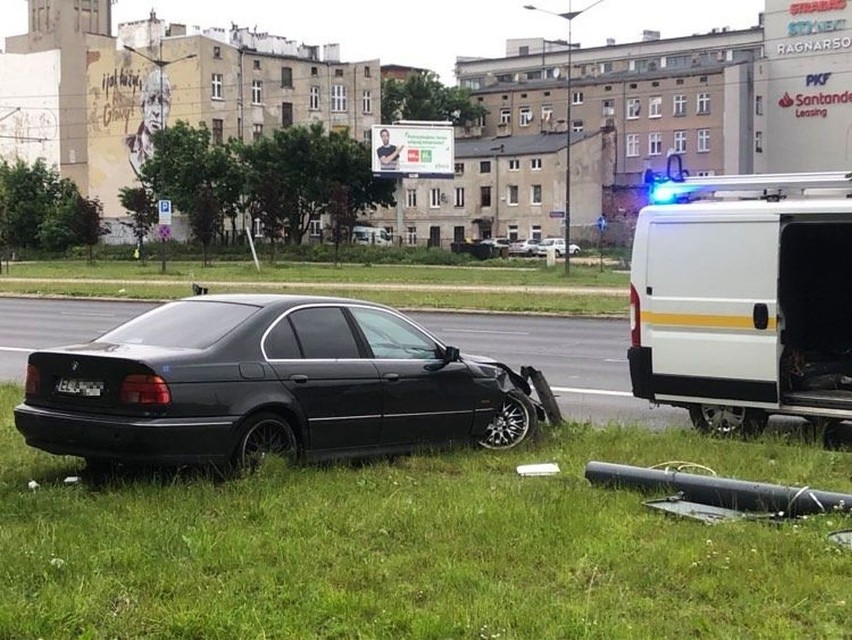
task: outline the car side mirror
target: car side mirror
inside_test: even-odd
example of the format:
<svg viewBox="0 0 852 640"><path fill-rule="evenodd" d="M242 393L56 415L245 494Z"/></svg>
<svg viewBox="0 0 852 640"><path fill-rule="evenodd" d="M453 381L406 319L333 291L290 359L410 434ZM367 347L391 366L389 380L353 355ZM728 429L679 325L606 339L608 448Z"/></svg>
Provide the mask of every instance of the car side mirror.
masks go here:
<svg viewBox="0 0 852 640"><path fill-rule="evenodd" d="M460 360L460 351L457 347L447 346L445 349L443 359L443 364L446 365L452 362L456 362Z"/></svg>

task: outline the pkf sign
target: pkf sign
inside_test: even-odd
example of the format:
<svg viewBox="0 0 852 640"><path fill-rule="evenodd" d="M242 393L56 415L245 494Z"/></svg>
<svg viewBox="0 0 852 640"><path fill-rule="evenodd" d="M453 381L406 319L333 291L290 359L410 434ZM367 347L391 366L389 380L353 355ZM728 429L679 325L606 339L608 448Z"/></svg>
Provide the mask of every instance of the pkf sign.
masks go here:
<svg viewBox="0 0 852 640"><path fill-rule="evenodd" d="M784 109L795 108L795 118L824 118L828 116L829 107L837 105L852 105L852 91L847 90L840 92L812 91L807 93L803 92L792 96L787 91L779 101L778 105ZM805 86L814 88L827 86L833 73L818 73L816 74L808 74L805 79Z"/></svg>

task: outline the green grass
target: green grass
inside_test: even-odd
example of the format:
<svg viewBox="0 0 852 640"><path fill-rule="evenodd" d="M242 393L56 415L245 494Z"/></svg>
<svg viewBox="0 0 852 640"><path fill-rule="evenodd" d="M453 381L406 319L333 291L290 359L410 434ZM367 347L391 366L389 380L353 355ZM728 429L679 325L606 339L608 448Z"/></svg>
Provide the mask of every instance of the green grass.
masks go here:
<svg viewBox="0 0 852 640"><path fill-rule="evenodd" d="M22 394L18 386L0 388L0 638L206 638L391 639L710 638L847 638L852 553L825 541L827 532L850 526L848 517L831 514L776 526L753 521L710 526L662 516L642 506L642 494L591 487L582 476L587 461L600 460L645 466L669 460L690 460L713 467L722 476L851 492L850 455L770 438L754 443L709 440L688 429L653 434L645 429L615 426L599 431L575 424L549 430L540 445L502 454L466 449L356 465L289 467L271 463L255 475L221 483L197 473L122 475L104 483L63 484L64 477L81 473L82 463L29 450L13 426L11 410ZM514 471L516 464L557 461L563 472L550 478L519 478ZM26 487L31 478L41 485L36 491Z"/></svg>
<svg viewBox="0 0 852 640"><path fill-rule="evenodd" d="M222 263L204 268L195 263L170 262L164 275L158 263L150 262L146 265L123 262L103 262L90 266L76 260L12 264L11 270L0 277L0 293L11 294L90 296L127 298L166 299L190 295L190 282L206 284L213 293L266 291L314 293L362 298L406 308L463 309L508 312L533 312L580 315L625 315L628 307L627 274L589 265L573 264L570 276L565 276L563 267L547 268L540 262L525 263L519 267L449 267L351 264L341 266L285 263L263 265L260 274L251 263ZM481 287L481 290L446 290L441 287ZM593 294L595 288L614 288L618 292Z"/></svg>

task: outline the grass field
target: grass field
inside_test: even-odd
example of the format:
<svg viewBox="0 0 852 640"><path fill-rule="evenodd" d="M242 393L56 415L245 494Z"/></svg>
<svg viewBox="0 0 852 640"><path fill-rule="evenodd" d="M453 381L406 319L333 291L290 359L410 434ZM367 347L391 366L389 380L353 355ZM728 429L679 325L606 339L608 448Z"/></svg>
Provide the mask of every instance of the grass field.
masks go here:
<svg viewBox="0 0 852 640"><path fill-rule="evenodd" d="M670 460L690 460L713 468L722 476L851 492L850 455L776 437L749 443L711 440L683 428L655 434L637 426L595 430L580 424L549 428L541 444L501 455L467 448L353 465L289 467L269 462L255 475L223 482L199 472L144 472L66 485L64 478L81 474L82 462L29 450L13 426L12 409L23 393L19 387L0 385L0 638L211 638L543 640L569 638L849 638L852 553L825 540L827 532L850 527L849 517L833 513L778 525L754 521L709 525L661 516L641 505L648 495L591 487L582 475L587 461L598 460L648 466ZM561 475L521 479L514 467L531 462L558 462Z"/></svg>
<svg viewBox="0 0 852 640"><path fill-rule="evenodd" d="M539 261L531 261L520 267L445 267L417 266L292 264L263 265L259 273L252 264L223 263L204 268L195 263L168 263L166 274L160 273L160 265L151 261L146 265L123 262L104 262L91 266L75 261L52 261L11 265L10 271L0 275L0 294L65 295L125 298L167 299L189 295L191 282L207 285L211 293L244 292L313 293L361 298L405 308L463 309L508 312L529 312L597 316L627 315L627 274L606 269L602 272L594 265L573 265L570 276L565 276L562 266L547 268Z"/></svg>

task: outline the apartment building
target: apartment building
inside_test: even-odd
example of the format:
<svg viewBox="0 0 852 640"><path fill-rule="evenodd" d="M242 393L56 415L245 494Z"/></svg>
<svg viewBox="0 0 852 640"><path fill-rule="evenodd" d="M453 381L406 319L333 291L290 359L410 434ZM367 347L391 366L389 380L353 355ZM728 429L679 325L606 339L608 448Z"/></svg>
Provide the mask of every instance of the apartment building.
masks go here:
<svg viewBox="0 0 852 640"><path fill-rule="evenodd" d="M111 2L107 0L28 0L30 8L28 34L6 39L7 54L0 55L0 76L9 80L4 88L12 108L15 94L30 123L55 122L55 132L44 126L36 144L11 130L12 143L2 147L5 155L37 153L51 142L49 161L55 161L63 175L72 178L88 196L100 198L107 218L118 219L126 216L117 199L120 188L137 184L137 172L147 156L155 152L148 139L149 130L183 120L194 126L204 122L217 142L233 137L249 141L281 127L321 122L327 130L348 130L355 139L368 140L373 125L380 122L381 73L379 60L343 62L338 45L312 46L265 33L239 28L198 30L160 20L153 11L147 19L118 25L118 36L111 35ZM127 230L115 223L110 241L119 241ZM186 236L178 218L172 230L178 238ZM38 96L37 105L25 103L22 96Z"/></svg>

